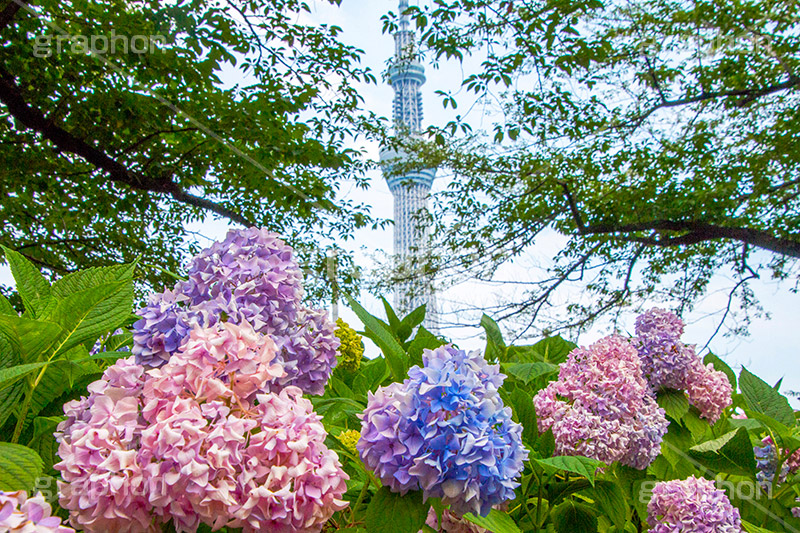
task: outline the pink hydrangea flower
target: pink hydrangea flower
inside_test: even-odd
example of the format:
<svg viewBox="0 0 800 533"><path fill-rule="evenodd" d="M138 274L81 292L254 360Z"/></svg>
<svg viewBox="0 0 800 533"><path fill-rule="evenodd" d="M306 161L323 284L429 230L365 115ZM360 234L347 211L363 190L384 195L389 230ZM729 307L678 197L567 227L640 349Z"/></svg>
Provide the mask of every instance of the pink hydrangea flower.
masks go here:
<svg viewBox="0 0 800 533"><path fill-rule="evenodd" d="M87 531L156 532L171 519L177 532L193 532L203 523L213 528L236 527L245 531L318 532L333 513L347 506L341 499L347 478L335 453L324 446L327 432L298 387L289 386L278 392L268 392L285 372L278 362L275 343L269 336L256 332L246 321L238 325L221 321L211 328L195 328L166 365L145 372L131 360L122 360L107 370L103 380L90 386L90 397L67 405L59 452L63 461L56 466L62 473L62 506L71 511L71 522Z"/></svg>
<svg viewBox="0 0 800 533"><path fill-rule="evenodd" d="M640 469L646 468L660 453L660 444L668 425L664 412L657 404L642 373L639 356L629 342L621 336L614 335L601 339L587 348L577 348L570 353L566 362L561 365L558 380L551 382L535 396L534 401L540 433L552 429L555 439L555 455L581 455L609 463L616 461Z"/></svg>
<svg viewBox="0 0 800 533"><path fill-rule="evenodd" d="M25 491L7 492L0 491L0 532L17 533L75 533L74 529L62 525L62 521L59 517L51 515L52 511L50 506L41 494L28 498Z"/></svg>
<svg viewBox="0 0 800 533"><path fill-rule="evenodd" d="M719 533L742 533L739 510L733 507L723 490L716 488L713 481L692 476L684 480L674 480L656 483L648 507L648 521L654 533L698 532Z"/></svg>

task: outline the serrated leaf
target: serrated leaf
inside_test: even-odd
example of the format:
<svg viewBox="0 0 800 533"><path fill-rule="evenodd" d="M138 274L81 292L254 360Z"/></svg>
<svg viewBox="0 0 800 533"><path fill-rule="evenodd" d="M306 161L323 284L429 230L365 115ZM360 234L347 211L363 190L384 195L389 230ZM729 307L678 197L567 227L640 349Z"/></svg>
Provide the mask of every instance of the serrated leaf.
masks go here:
<svg viewBox="0 0 800 533"><path fill-rule="evenodd" d="M584 504L578 503L571 500L567 500L555 507L551 513L551 517L557 533L596 533L598 525L597 518L592 508Z"/></svg>
<svg viewBox="0 0 800 533"><path fill-rule="evenodd" d="M526 384L542 376L555 373L559 370L558 366L550 363L542 362L534 362L532 363L501 363L501 367L503 371Z"/></svg>
<svg viewBox="0 0 800 533"><path fill-rule="evenodd" d="M586 478L593 486L595 482L596 470L606 465L603 462L593 459L581 456L557 456L543 459L533 458L532 460L540 465L566 471L580 475Z"/></svg>
<svg viewBox="0 0 800 533"><path fill-rule="evenodd" d="M481 318L480 325L484 328L487 339L487 343L485 351L485 358L489 361L504 361L507 349L499 327L493 319L484 313Z"/></svg>
<svg viewBox="0 0 800 533"><path fill-rule="evenodd" d="M374 317L352 298L348 295L345 295L350 306L367 329L366 333L378 346L382 351L386 359L389 368L395 381L401 381L406 377L406 373L409 367L409 360L407 355L386 325Z"/></svg>
<svg viewBox="0 0 800 533"><path fill-rule="evenodd" d="M11 386L31 373L49 364L48 362L40 362L36 363L31 363L0 369L0 390Z"/></svg>
<svg viewBox="0 0 800 533"><path fill-rule="evenodd" d="M52 467L58 460L56 453L58 448L58 444L53 434L56 430L58 425L65 417L60 416L56 417L38 417L33 420L33 436L28 444L31 449L35 450L43 461L43 465L44 471L50 471Z"/></svg>
<svg viewBox="0 0 800 533"><path fill-rule="evenodd" d="M722 371L727 377L734 391L737 391L737 380L734 371L721 359L710 351L705 357L703 361L705 365L711 363L714 369L718 371Z"/></svg>
<svg viewBox="0 0 800 533"><path fill-rule="evenodd" d="M574 343L566 340L557 335L556 336L546 337L532 346L540 355L542 361L557 364L565 362L570 352L578 346Z"/></svg>
<svg viewBox="0 0 800 533"><path fill-rule="evenodd" d="M14 385L0 389L0 428L4 425L9 416L15 411L22 396L25 386L21 381L14 384ZM7 368L21 364L18 354L13 351L7 340L0 335L0 368Z"/></svg>
<svg viewBox="0 0 800 533"><path fill-rule="evenodd" d="M660 407L664 409L667 415L675 421L679 421L689 412L689 402L684 392L671 389L662 389L657 394L657 402Z"/></svg>
<svg viewBox="0 0 800 533"><path fill-rule="evenodd" d="M48 353L64 333L63 328L58 324L53 322L8 315L0 315L0 331L13 349L19 356L21 364L35 362L44 354Z"/></svg>
<svg viewBox="0 0 800 533"><path fill-rule="evenodd" d="M59 299L64 299L76 293L98 288L104 285L132 280L135 269L135 263L128 263L126 264L116 265L105 267L95 267L82 270L68 274L53 283L51 290L52 295Z"/></svg>
<svg viewBox="0 0 800 533"><path fill-rule="evenodd" d="M38 318L40 312L47 307L50 296L50 284L33 264L21 254L2 245L2 247L14 278L17 292L22 300L26 313L29 313L31 318Z"/></svg>
<svg viewBox="0 0 800 533"><path fill-rule="evenodd" d="M4 442L0 442L0 490L7 492L21 490L32 492L38 477L42 475L43 467L43 461L34 450L22 445Z"/></svg>
<svg viewBox="0 0 800 533"><path fill-rule="evenodd" d="M586 494L594 500L603 512L619 530L623 530L628 518L629 510L629 506L625 498L625 493L619 485L610 481L598 480L595 487L586 490Z"/></svg>
<svg viewBox="0 0 800 533"><path fill-rule="evenodd" d="M751 476L755 474L756 463L753 451L753 447L746 429L740 428L720 437L697 445L689 449L689 455L693 458L714 471L740 475Z"/></svg>
<svg viewBox="0 0 800 533"><path fill-rule="evenodd" d="M13 316L17 316L17 312L7 298L2 294L0 294L0 314Z"/></svg>
<svg viewBox="0 0 800 533"><path fill-rule="evenodd" d="M130 280L105 284L70 294L60 301L48 314L47 319L57 323L65 330L54 350L56 355L65 353L74 347L87 341L92 341L122 325L130 313L133 300L133 284Z"/></svg>
<svg viewBox="0 0 800 533"><path fill-rule="evenodd" d="M795 426L796 422L793 410L789 404L788 400L772 387L762 380L748 371L746 368L743 368L739 377L739 385L746 404L752 410L761 413L770 417L790 428Z"/></svg>
<svg viewBox="0 0 800 533"><path fill-rule="evenodd" d="M422 527L427 517L429 505L423 503L422 493L418 491L412 491L403 496L392 492L386 487L381 487L371 501L366 512L365 523L369 525L369 533L417 533Z"/></svg>
<svg viewBox="0 0 800 533"><path fill-rule="evenodd" d="M478 516L471 513L467 513L463 515L464 519L480 526L493 533L522 533L511 517L506 513L492 508L489 514L485 517Z"/></svg>

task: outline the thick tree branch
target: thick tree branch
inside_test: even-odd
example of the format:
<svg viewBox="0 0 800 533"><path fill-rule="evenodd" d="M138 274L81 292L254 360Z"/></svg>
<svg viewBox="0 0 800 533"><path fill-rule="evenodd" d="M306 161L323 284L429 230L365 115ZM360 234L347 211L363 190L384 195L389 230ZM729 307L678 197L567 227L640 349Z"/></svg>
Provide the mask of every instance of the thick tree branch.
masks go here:
<svg viewBox="0 0 800 533"><path fill-rule="evenodd" d="M0 99L6 106L9 112L18 122L40 134L55 145L59 150L77 155L107 174L112 181L126 185L137 190L167 194L177 201L213 212L240 224L250 226L255 225L242 215L212 201L189 193L184 190L168 176L151 177L131 170L107 154L60 127L50 120L39 110L28 104L10 74L0 67Z"/></svg>

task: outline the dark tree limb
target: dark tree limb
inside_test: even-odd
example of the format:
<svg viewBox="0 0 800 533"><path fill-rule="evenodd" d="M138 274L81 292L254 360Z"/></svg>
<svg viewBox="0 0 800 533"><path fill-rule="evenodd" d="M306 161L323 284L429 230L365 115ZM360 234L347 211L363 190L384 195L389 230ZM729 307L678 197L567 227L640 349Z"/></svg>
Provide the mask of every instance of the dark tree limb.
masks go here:
<svg viewBox="0 0 800 533"><path fill-rule="evenodd" d="M9 0L0 12L0 32L9 25L23 5L27 5L28 2L21 0Z"/></svg>
<svg viewBox="0 0 800 533"><path fill-rule="evenodd" d="M61 151L77 155L100 170L104 171L113 182L120 183L137 190L166 194L179 202L213 212L245 226L251 226L255 224L242 215L216 202L188 193L172 180L170 175L154 177L135 172L105 153L60 127L50 120L39 110L29 105L9 73L0 67L0 99L6 106L10 114L20 123L28 128L37 132L56 146Z"/></svg>

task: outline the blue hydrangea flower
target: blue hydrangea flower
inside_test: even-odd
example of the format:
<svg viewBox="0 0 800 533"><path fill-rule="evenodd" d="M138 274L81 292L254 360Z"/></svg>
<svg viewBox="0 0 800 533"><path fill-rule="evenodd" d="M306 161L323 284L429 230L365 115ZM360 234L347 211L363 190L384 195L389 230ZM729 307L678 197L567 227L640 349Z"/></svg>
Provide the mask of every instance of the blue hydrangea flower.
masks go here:
<svg viewBox="0 0 800 533"><path fill-rule="evenodd" d="M176 352L193 327L193 321L191 315L182 304L186 302L187 298L179 293L167 290L163 292L152 295L147 306L135 312L142 318L133 324L133 353L137 363L149 367L159 367L166 363L172 354Z"/></svg>
<svg viewBox="0 0 800 533"><path fill-rule="evenodd" d="M493 506L513 498L527 453L521 442L522 427L511 420L511 410L503 405L498 390L504 379L497 366L489 366L479 352L467 353L448 345L423 353L423 367L413 366L403 384L395 384L370 396L367 408L362 416L362 436L357 447L366 465L372 469L385 485L398 492L421 488L425 498L438 497L459 515L469 512L486 516Z"/></svg>

